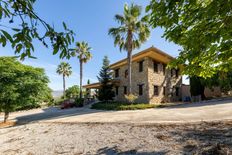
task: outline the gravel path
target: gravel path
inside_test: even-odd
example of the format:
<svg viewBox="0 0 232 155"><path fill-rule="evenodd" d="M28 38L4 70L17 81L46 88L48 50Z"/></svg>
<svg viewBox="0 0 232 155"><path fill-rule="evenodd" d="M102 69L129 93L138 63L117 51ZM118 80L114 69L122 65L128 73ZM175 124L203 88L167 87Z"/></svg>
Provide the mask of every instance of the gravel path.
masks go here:
<svg viewBox="0 0 232 155"><path fill-rule="evenodd" d="M232 155L232 100L208 103L197 103L177 106L166 108L142 110L128 111L100 111L83 108L79 109L77 108L65 110L61 110L56 108L40 109L14 113L10 115L10 120L16 120L18 125L14 127L4 128L0 129L0 155L13 155L17 154L28 155L54 155L58 154L71 155L85 154L87 155L98 154L113 155L117 154L162 155L196 154L213 155ZM0 115L0 120L3 118Z"/></svg>
<svg viewBox="0 0 232 155"><path fill-rule="evenodd" d="M225 121L227 122L204 123L205 122L194 124L180 124L164 125L158 124L142 125L134 124L102 123L32 123L25 125L17 126L9 128L0 129L0 154L7 155L13 155L17 154L28 155L52 155L56 154L73 155L84 154L88 155L99 154L111 155L120 154L159 155L199 154L222 154L220 155L232 154L232 121Z"/></svg>

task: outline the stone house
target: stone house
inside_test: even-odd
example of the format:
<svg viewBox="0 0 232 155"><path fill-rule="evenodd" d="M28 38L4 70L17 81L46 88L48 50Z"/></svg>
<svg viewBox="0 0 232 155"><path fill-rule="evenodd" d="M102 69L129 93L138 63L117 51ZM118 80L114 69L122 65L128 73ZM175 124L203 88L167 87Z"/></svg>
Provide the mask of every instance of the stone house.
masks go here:
<svg viewBox="0 0 232 155"><path fill-rule="evenodd" d="M180 70L176 69L168 70L166 67L167 63L174 59L174 58L154 47L151 47L140 52L132 56L132 93L138 96L137 102L142 103L155 103L175 101L179 101L181 98L181 90L182 78L180 75ZM114 78L120 80L115 86L115 99L121 101L125 101L125 94L127 94L128 84L127 86L128 81L127 78L128 74L127 69L127 58L117 62L109 66L114 72Z"/></svg>
<svg viewBox="0 0 232 155"><path fill-rule="evenodd" d="M174 58L166 53L154 47L149 48L144 50L140 52L133 55L132 58L132 93L138 96L136 102L141 103L151 103L151 104L168 102L179 101L181 100L182 96L181 88L182 84L182 77L180 74L180 69L172 69L170 70L166 68L167 64ZM110 65L111 70L112 68L114 80L113 80L115 95L115 100L120 101L125 101L125 94L127 94L128 88L128 76L127 59L124 59ZM86 88L99 88L101 84L97 83L92 84L83 86Z"/></svg>

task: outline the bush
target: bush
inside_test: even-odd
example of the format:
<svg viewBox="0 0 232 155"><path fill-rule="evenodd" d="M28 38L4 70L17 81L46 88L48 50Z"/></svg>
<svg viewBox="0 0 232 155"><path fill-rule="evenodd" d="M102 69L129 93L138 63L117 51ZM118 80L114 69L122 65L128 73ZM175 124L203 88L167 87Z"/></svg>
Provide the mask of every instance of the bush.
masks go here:
<svg viewBox="0 0 232 155"><path fill-rule="evenodd" d="M83 107L84 103L84 99L82 98L76 98L75 101L75 105L78 107Z"/></svg>
<svg viewBox="0 0 232 155"><path fill-rule="evenodd" d="M130 95L125 95L125 97L128 101L129 103L133 104L134 102L134 101L139 97L133 94L128 94Z"/></svg>
<svg viewBox="0 0 232 155"><path fill-rule="evenodd" d="M57 98L59 99L55 99L52 105L49 106L51 106L55 105L56 106L61 105L61 103L63 103L65 99L61 98Z"/></svg>
<svg viewBox="0 0 232 155"><path fill-rule="evenodd" d="M132 104L116 102L98 102L100 103L93 104L91 108L91 109L106 110L136 110L145 109L159 107L159 105L149 104L140 103Z"/></svg>
<svg viewBox="0 0 232 155"><path fill-rule="evenodd" d="M40 105L36 103L37 104L29 104L22 106L17 107L14 111L28 110L33 109L40 108L41 106Z"/></svg>

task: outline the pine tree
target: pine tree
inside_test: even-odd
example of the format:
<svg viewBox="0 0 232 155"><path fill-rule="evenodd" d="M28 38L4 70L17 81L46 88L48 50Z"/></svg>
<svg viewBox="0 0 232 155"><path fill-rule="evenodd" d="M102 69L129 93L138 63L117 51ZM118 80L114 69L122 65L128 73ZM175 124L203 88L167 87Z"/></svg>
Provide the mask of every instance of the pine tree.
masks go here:
<svg viewBox="0 0 232 155"><path fill-rule="evenodd" d="M113 86L114 85L110 84L110 80L112 80L112 74L110 70L109 65L110 64L109 60L107 56L105 56L103 60L103 65L98 77L97 77L99 81L101 84L101 86L98 92L98 98L100 101L104 101L113 100L114 95Z"/></svg>

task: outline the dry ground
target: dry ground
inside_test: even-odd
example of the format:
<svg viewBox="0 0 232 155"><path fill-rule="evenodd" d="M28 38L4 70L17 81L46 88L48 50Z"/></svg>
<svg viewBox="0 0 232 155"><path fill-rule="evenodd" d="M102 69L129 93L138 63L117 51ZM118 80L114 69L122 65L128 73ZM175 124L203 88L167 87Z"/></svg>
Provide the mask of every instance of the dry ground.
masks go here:
<svg viewBox="0 0 232 155"><path fill-rule="evenodd" d="M11 154L13 155L18 154L33 155L31 154L46 155L63 154L67 155L90 154L88 155L97 154L113 155L116 154L132 154L147 155L151 154L158 155L192 154L208 154L213 155L222 154L220 155L232 154L232 121L222 121L220 122L209 123L203 122L199 123L177 124L145 124L111 123L74 123L42 122L26 124L8 128L0 129L0 154Z"/></svg>
<svg viewBox="0 0 232 155"><path fill-rule="evenodd" d="M114 155L114 154L165 155L177 155L182 154L191 155L195 154L212 155L232 155L232 100L218 102L190 104L176 106L159 109L155 109L128 111L99 111L86 108L62 110L55 108L40 109L23 112L12 113L10 116L10 121L16 121L18 125L13 127L4 128L0 129L0 155L13 155L17 154L28 155L50 155L63 154L68 155L89 154L87 155L97 154ZM1 114L0 120L4 119ZM209 122L203 122L202 120Z"/></svg>

